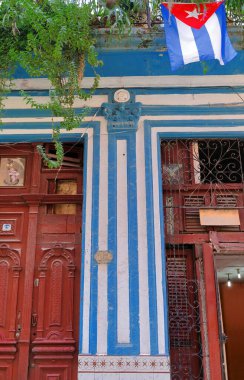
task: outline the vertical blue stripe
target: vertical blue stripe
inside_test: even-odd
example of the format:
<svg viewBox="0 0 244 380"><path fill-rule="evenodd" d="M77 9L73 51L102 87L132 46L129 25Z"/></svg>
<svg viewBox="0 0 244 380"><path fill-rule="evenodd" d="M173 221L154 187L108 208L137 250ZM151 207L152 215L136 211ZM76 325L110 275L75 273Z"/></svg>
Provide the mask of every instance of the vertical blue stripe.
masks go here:
<svg viewBox="0 0 244 380"><path fill-rule="evenodd" d="M234 58L237 54L231 43L227 32L226 17L225 8L224 3L217 9L216 14L218 18L222 33L221 49L221 53L223 61L225 64Z"/></svg>
<svg viewBox="0 0 244 380"><path fill-rule="evenodd" d="M117 149L115 135L110 133L108 136L108 250L112 252L113 256L113 260L109 263L108 268L108 341L107 345L108 349L108 355L113 354L117 341L117 180L116 182L117 174Z"/></svg>
<svg viewBox="0 0 244 380"><path fill-rule="evenodd" d="M162 171L162 168L161 147L160 149L161 141L160 135L158 132L157 137L157 142L158 164L158 173L159 195L159 199L160 221L161 241L162 263L162 285L163 289L164 305L160 306L164 308L164 327L162 326L164 329L165 343L165 354L168 355L169 353L169 336L168 305L167 281L166 262L166 258L165 235L165 222L164 218L163 197Z"/></svg>
<svg viewBox="0 0 244 380"><path fill-rule="evenodd" d="M84 260L85 245L86 223L86 197L87 191L86 193L87 179L87 151L88 149L87 144L88 140L87 135L87 133L84 137L84 154L83 175L83 187L82 191L83 191L82 213L82 240L81 249L82 247L81 254L81 268L80 289L80 315L79 332L80 330L79 339L79 353L82 353L82 343L83 321L83 310L84 288L84 275L85 265Z"/></svg>
<svg viewBox="0 0 244 380"><path fill-rule="evenodd" d="M154 234L153 201L153 193L152 170L152 157L151 134L151 129L149 124L145 121L144 134L145 155L146 197L147 223L147 231L148 253L148 273L149 295L149 305L150 327L150 339L151 355L158 355L158 334L157 305L156 283L155 262L155 238Z"/></svg>
<svg viewBox="0 0 244 380"><path fill-rule="evenodd" d="M208 60L215 59L215 56L211 41L207 30L205 26L203 26L199 29L191 28L194 36L200 59L201 60Z"/></svg>
<svg viewBox="0 0 244 380"><path fill-rule="evenodd" d="M129 280L130 302L130 327L132 347L127 352L131 355L139 355L140 351L140 343L139 320L139 278L138 255L138 242L137 238L138 236L137 213L137 186L136 163L136 135L134 131L127 134L127 151L128 155L127 167L128 179L127 183L128 189L128 230L129 266Z"/></svg>
<svg viewBox="0 0 244 380"><path fill-rule="evenodd" d="M98 233L99 211L99 183L100 155L100 128L94 128L93 145L93 168L92 191L92 225L91 260L91 287L90 310L90 319L89 334L90 338L89 343L89 352L92 354L96 354L97 350L97 309L98 287L98 269L96 261L94 259L94 255L98 248Z"/></svg>
<svg viewBox="0 0 244 380"><path fill-rule="evenodd" d="M136 152L135 148L136 138L134 132L127 132L120 134L109 135L109 174L108 172L109 210L108 239L108 248L113 254L113 260L108 266L108 354L113 355L138 355L140 351L139 342L139 287L138 268L137 215L136 175ZM127 140L127 183L128 205L128 254L129 276L129 293L130 323L130 336L131 340L129 344L119 344L117 336L117 140Z"/></svg>
<svg viewBox="0 0 244 380"><path fill-rule="evenodd" d="M175 18L168 10L165 6L161 5L162 14L164 19L164 26L165 30L167 47L170 60L171 68L173 71L184 65L184 63L180 42L179 37L178 30Z"/></svg>

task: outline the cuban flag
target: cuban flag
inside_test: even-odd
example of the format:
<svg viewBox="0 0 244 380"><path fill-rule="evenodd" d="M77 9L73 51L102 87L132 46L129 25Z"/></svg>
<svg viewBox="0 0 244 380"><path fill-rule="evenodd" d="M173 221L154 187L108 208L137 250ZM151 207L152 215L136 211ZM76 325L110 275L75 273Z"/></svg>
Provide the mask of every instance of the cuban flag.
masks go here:
<svg viewBox="0 0 244 380"><path fill-rule="evenodd" d="M174 3L170 8L168 3L161 3L162 16L163 14L166 37L166 41L172 70L176 70L182 66L192 62L202 61L216 59L223 65L233 59L237 54L233 47L227 34L225 9L223 0L215 2L202 4L186 3Z"/></svg>

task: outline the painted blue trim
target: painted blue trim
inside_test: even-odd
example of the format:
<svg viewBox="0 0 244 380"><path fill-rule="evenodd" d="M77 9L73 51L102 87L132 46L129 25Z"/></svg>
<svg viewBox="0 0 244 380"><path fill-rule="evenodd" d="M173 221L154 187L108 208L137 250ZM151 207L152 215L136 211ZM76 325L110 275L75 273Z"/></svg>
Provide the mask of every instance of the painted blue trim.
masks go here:
<svg viewBox="0 0 244 380"><path fill-rule="evenodd" d="M52 129L53 123L51 122L29 122L19 122L15 120L11 123L4 124L0 127L3 128L1 129L5 131L13 129L21 129L26 130L41 129L39 130L46 129Z"/></svg>
<svg viewBox="0 0 244 380"><path fill-rule="evenodd" d="M35 135L37 134L20 135L22 134L14 135L1 135L1 130L0 132L0 144L3 143L16 143L14 142L22 143L26 143L35 142L39 143L44 142L51 142L52 140L52 135L50 134L43 134ZM61 139L62 142L76 142L80 140L81 139L81 135L76 133L68 134L63 133L60 139Z"/></svg>
<svg viewBox="0 0 244 380"><path fill-rule="evenodd" d="M29 130L33 130L51 129L52 131L53 124L59 124L59 122L55 123L49 122L32 122L34 121L28 122L20 122L16 121L14 122L1 125L1 129L4 130L5 132L9 130L16 129ZM89 128L92 124L92 126L98 122L82 122L81 126L79 127L84 128ZM1 135L1 130L0 131L0 137ZM75 130L76 129L72 130L75 131Z"/></svg>
<svg viewBox="0 0 244 380"><path fill-rule="evenodd" d="M113 355L136 355L140 353L139 314L139 288L138 267L137 216L136 181L136 166L135 133L127 132L126 133L109 135L109 171L108 175L109 181L109 214L108 237L108 249L113 252L114 258L108 267L108 354ZM117 140L127 140L127 166L128 186L127 190L128 194L128 230L129 274L129 294L130 322L130 344L118 344L117 333Z"/></svg>
<svg viewBox="0 0 244 380"><path fill-rule="evenodd" d="M140 342L139 319L139 279L138 256L138 229L137 218L138 220L137 211L137 186L136 163L136 134L129 132L126 136L127 142L127 176L128 180L127 183L128 205L128 242L129 264L129 281L130 303L129 305L130 309L130 321L131 341L132 345L131 349L127 351L129 355L139 355L140 351Z"/></svg>
<svg viewBox="0 0 244 380"><path fill-rule="evenodd" d="M244 114L244 107L238 106L226 107L226 105L216 107L207 105L205 106L156 106L157 105L144 106L142 105L141 109L141 113L143 116L152 115L226 115ZM14 123L5 124L5 127L2 128L6 130L18 128L19 129L33 129L34 124L37 128L41 123L41 129L43 129L51 127L51 124L47 124L50 126L42 125L45 123L30 122L32 123L18 123L18 117L47 117L51 115L47 111L43 111L11 109L12 110L4 110L4 117L13 118ZM92 116L97 113L97 116L102 116L102 111L98 108L91 108L87 116ZM114 133L113 128L110 132ZM82 110L78 109L76 110L79 112ZM242 103L241 98L239 103ZM128 130L124 129L125 133ZM25 128L22 127L25 125ZM243 96L244 99L244 93Z"/></svg>
<svg viewBox="0 0 244 380"><path fill-rule="evenodd" d="M85 247L86 225L86 206L87 194L86 190L87 182L87 164L88 142L88 138L87 133L84 137L84 152L83 179L83 193L82 216L82 228L81 261L81 267L80 290L80 299L79 332L79 353L82 353L82 341L83 321L83 311L84 289L84 281L85 259Z"/></svg>
<svg viewBox="0 0 244 380"><path fill-rule="evenodd" d="M98 249L99 215L99 182L100 172L99 174L100 166L100 128L94 128L93 147L93 159L92 198L92 231L91 254L91 286L90 309L90 316L89 333L90 337L89 344L89 352L92 354L96 354L97 350L97 312L98 290L98 264L94 259L94 255Z"/></svg>
<svg viewBox="0 0 244 380"><path fill-rule="evenodd" d="M154 115L161 116L170 115L168 116L177 115L183 115L181 116L190 115L229 115L244 114L244 106L227 107L225 106L221 107L201 106L196 107L194 106L188 107L190 106L157 106L151 105L153 106L146 106L142 107L142 116L149 116Z"/></svg>
<svg viewBox="0 0 244 380"><path fill-rule="evenodd" d="M109 134L108 137L108 206L109 204L108 213L108 250L112 252L113 256L113 260L108 266L108 335L107 339L108 355L113 354L115 345L117 344L117 253L117 190L117 183L116 179L117 173L117 154L116 141L115 134Z"/></svg>
<svg viewBox="0 0 244 380"><path fill-rule="evenodd" d="M165 350L165 354L169 356L169 335L168 306L168 299L167 284L166 261L166 248L165 241L164 218L163 195L162 172L162 164L161 155L160 142L160 138L158 135L157 140L157 146L158 164L158 168L159 200L160 220L161 240L162 262L162 282L164 302L164 322Z"/></svg>
<svg viewBox="0 0 244 380"><path fill-rule="evenodd" d="M231 128L240 126L244 127L244 120L193 120L195 119L187 120L179 120L175 121L167 120L150 120L150 118L145 121L145 128L173 127L181 127L183 130L175 132L168 131L166 132L162 131L158 132L162 138L183 138L181 137L189 138L196 137L200 138L211 137L218 137L222 138L229 137L243 137L244 131L232 131ZM212 131L206 131L202 130L198 132L194 131L193 132L185 131L184 132L184 128L195 128L206 127L212 127ZM221 131L221 128L226 127L227 125L230 129L227 131Z"/></svg>
<svg viewBox="0 0 244 380"><path fill-rule="evenodd" d="M202 76L240 74L244 74L244 50L239 50L237 56L225 66L221 66L217 60L208 61L208 70L207 74L204 74L203 66L198 62L193 63L186 65L175 72L171 72L167 49L165 52L165 45L162 44L162 49L157 49L153 48L150 50L144 49L140 49L136 46L137 50L128 49L100 50L98 56L104 63L103 67L97 68L97 72L101 77L134 76L165 75L171 76L176 74L179 75L200 75ZM85 72L85 77L94 77L94 70L87 64ZM20 67L15 76L17 78L28 78L28 76ZM138 64L138 62L142 62L142 64Z"/></svg>
<svg viewBox="0 0 244 380"><path fill-rule="evenodd" d="M176 139L183 138L187 139L196 138L202 139L209 138L237 138L243 138L244 136L244 131L231 131L225 132L217 131L214 131L210 132L190 132L170 133L172 132L166 133L160 132L159 135L161 138L168 139Z"/></svg>
<svg viewBox="0 0 244 380"><path fill-rule="evenodd" d="M150 122L150 126L153 127L180 127L184 128L191 127L212 127L216 128L229 127L229 128L233 127L244 126L244 120L238 119L230 119L220 120L216 119L206 120L193 120L195 119L187 120L164 120L150 121L150 115L148 119L146 122Z"/></svg>
<svg viewBox="0 0 244 380"><path fill-rule="evenodd" d="M5 108L2 117L5 118L10 118L12 117L14 122L16 122L16 119L20 117L51 117L52 115L50 111L48 110L25 109L17 109L19 108L13 109L9 109ZM99 108L89 108L85 114L85 116L91 116L95 115ZM76 114L80 114L80 115L84 112L84 108L75 108ZM4 124L7 125L9 124Z"/></svg>
<svg viewBox="0 0 244 380"><path fill-rule="evenodd" d="M150 351L151 355L158 355L158 332L157 325L158 327L157 312L157 303L156 284L155 261L155 238L154 233L153 202L153 193L152 170L152 153L151 134L151 130L150 126L145 125L144 132L145 160L145 167L146 189L146 202L147 224L147 233L148 255L148 273L149 295L149 305L150 327Z"/></svg>

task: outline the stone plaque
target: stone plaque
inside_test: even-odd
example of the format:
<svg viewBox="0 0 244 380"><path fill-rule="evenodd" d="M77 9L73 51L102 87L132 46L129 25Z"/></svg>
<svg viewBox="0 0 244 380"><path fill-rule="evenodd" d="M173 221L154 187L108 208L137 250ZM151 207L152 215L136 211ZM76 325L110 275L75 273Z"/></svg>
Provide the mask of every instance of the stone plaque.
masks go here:
<svg viewBox="0 0 244 380"><path fill-rule="evenodd" d="M110 263L113 257L112 253L109 251L97 251L94 257L98 265L99 264L106 264Z"/></svg>

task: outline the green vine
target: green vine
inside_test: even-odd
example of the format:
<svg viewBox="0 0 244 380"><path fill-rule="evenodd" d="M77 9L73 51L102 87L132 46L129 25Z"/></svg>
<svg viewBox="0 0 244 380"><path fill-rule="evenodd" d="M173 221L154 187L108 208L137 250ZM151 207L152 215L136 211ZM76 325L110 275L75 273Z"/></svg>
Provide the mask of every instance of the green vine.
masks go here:
<svg viewBox="0 0 244 380"><path fill-rule="evenodd" d="M60 130L64 129L69 131L79 126L87 113L86 107L80 112L75 111L74 104L77 99L85 101L91 97L100 82L95 70L102 62L98 60L94 45L95 41L92 35L92 24L94 15L92 3L80 5L77 1L68 2L64 0L3 0L0 9L0 108L3 109L4 98L9 90L9 82L15 69L19 65L32 77L45 77L49 79L51 87L49 101L44 104L39 104L27 93L21 92L26 102L36 109L48 110L53 118L58 117L63 120L53 127L53 139L57 153L57 165L61 165L63 158L63 151L60 140ZM81 87L84 70L87 63L94 69L94 81L90 89L86 91ZM49 167L53 167L54 163L47 156L43 148L38 150Z"/></svg>

